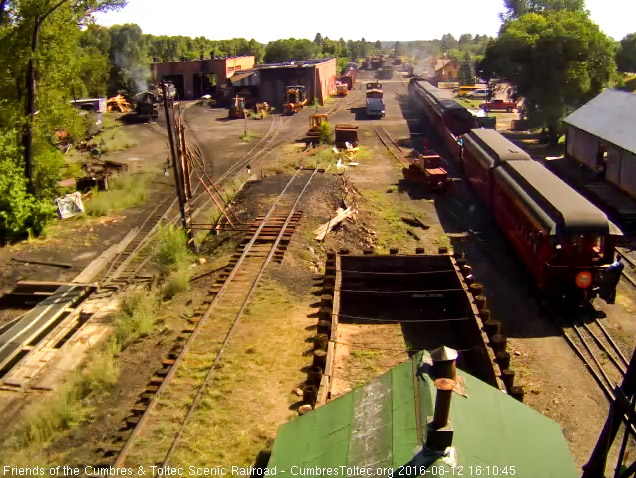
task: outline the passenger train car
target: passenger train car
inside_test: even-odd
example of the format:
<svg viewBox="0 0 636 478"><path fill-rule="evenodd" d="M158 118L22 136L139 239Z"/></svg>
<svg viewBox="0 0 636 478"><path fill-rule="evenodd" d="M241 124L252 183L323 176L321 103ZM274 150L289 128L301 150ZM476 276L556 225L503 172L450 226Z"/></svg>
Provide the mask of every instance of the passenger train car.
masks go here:
<svg viewBox="0 0 636 478"><path fill-rule="evenodd" d="M463 136L462 162L466 176L471 186L490 209L512 248L530 273L540 290L555 299L579 302L589 300L596 296L602 283L601 273L614 259L616 239L623 234L600 210L541 164L533 160L514 144L495 131L486 129L474 129Z"/></svg>
<svg viewBox="0 0 636 478"><path fill-rule="evenodd" d="M614 260L616 241L623 234L607 217L604 213L538 162L534 161L524 151L492 129L478 129L469 118L445 106L447 99L442 99L439 90L423 80L417 79L409 84L409 94L415 106L420 109L447 147L448 152L463 169L469 184L490 210L515 253L527 269L540 290L551 298L573 303L587 302L597 295L602 284L602 273Z"/></svg>
<svg viewBox="0 0 636 478"><path fill-rule="evenodd" d="M434 130L443 141L448 151L457 159L460 153L457 137L471 130L480 126L477 119L464 107L452 99L452 93L437 88L421 78L413 78L409 83L409 95L416 108L423 113Z"/></svg>

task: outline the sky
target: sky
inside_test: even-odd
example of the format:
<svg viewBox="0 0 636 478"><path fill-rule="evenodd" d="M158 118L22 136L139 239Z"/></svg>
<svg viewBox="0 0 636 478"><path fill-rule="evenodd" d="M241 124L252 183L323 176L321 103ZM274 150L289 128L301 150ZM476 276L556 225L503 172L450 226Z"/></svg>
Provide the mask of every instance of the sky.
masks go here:
<svg viewBox="0 0 636 478"><path fill-rule="evenodd" d="M238 37L253 38L262 43L282 38L313 38L318 31L323 37L352 39L356 40L364 37L367 41L424 40L439 38L445 33L452 33L457 39L461 33L485 34L496 36L500 26L498 14L504 10L503 0L415 0L395 0L380 2L376 0L337 0L325 2L313 2L282 0L245 0L235 3L224 3L208 0L128 0L128 5L119 11L97 14L97 22L105 26L136 22L145 33L161 35L203 36L212 40L228 39ZM636 0L586 0L586 6L592 18L607 35L619 40L627 34L636 31ZM315 5L315 13L310 12L304 5Z"/></svg>

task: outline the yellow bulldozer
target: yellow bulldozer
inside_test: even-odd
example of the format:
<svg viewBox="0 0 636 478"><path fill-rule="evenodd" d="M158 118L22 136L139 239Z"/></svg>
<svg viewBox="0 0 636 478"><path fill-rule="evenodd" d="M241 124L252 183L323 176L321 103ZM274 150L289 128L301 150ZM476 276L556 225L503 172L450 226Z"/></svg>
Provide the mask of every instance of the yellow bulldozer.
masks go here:
<svg viewBox="0 0 636 478"><path fill-rule="evenodd" d="M317 144L320 140L320 131L322 123L327 121L328 115L326 114L317 114L310 116L309 121L310 126L306 134L305 143L310 144Z"/></svg>
<svg viewBox="0 0 636 478"><path fill-rule="evenodd" d="M286 97L285 102L283 108L283 114L294 114L300 111L307 103L307 98L304 86L300 85L292 85L286 87Z"/></svg>

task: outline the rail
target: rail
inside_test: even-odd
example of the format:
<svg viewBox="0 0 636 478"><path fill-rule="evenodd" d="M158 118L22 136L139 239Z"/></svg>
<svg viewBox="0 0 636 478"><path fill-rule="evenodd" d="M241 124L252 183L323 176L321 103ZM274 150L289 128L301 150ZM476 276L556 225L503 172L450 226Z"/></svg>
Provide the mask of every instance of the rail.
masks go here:
<svg viewBox="0 0 636 478"><path fill-rule="evenodd" d="M214 324L217 328L220 322L227 325L224 340L214 355L214 359L207 367L208 371L204 379L196 388L196 394L188 409L186 416L181 421L162 462L168 463L182 436L195 410L214 373L233 334L239 325L244 312L267 266L277 253L283 239L290 237L290 224L299 219L298 204L318 170L314 169L302 186L301 190L294 193L288 192L302 170L297 171L284 188L261 221L248 242L243 248L240 256L227 277L177 355L153 396L148 402L114 461L112 467L119 467L124 464L142 429L152 420L156 423L161 421L160 412L152 416L153 411L160 398L167 394L170 385L174 380L180 366L186 366L190 354L193 361L202 360L196 346L209 350L211 337L205 337L203 331L213 310L216 311ZM280 222L274 212L284 206L279 205L283 198L292 195L292 205L285 209L284 221ZM246 283L250 284L243 300L236 300L236 294L242 293ZM232 289L232 297L226 300L227 304L222 304L223 299ZM274 238L273 242L263 245L264 238ZM233 283L233 279L240 273L242 279ZM223 313L229 307L237 312ZM205 340L196 340L198 336L204 336ZM269 222L273 217L273 224ZM276 232L275 238L272 231ZM250 276L251 280L245 281Z"/></svg>

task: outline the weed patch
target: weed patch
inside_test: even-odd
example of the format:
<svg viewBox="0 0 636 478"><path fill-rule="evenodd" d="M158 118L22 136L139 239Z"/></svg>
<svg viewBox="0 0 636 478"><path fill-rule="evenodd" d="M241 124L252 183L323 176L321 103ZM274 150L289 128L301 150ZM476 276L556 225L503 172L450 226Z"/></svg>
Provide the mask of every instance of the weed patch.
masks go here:
<svg viewBox="0 0 636 478"><path fill-rule="evenodd" d="M151 333L155 324L155 319L158 305L156 297L146 291L138 291L127 296L124 301L122 311L115 321L115 332L113 336L113 349L116 353L124 349L132 343L145 336Z"/></svg>
<svg viewBox="0 0 636 478"><path fill-rule="evenodd" d="M148 194L148 176L144 175L120 175L112 178L109 182L109 190L105 191L94 191L90 200L86 202L85 207L87 214L94 216L104 216L110 213L128 208L145 202Z"/></svg>
<svg viewBox="0 0 636 478"><path fill-rule="evenodd" d="M187 237L185 231L178 227L171 225L160 227L158 234L158 240L153 252L153 257L154 261L162 270L162 272L166 273L192 261L192 256L187 247Z"/></svg>

